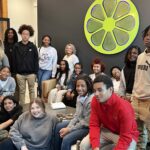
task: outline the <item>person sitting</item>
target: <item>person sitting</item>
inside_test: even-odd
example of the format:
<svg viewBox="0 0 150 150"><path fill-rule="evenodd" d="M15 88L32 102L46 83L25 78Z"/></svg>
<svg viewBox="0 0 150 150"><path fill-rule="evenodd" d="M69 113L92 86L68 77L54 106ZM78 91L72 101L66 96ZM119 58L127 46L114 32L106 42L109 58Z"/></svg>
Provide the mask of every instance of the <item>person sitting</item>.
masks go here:
<svg viewBox="0 0 150 150"><path fill-rule="evenodd" d="M6 66L3 66L0 70L0 103L1 103L4 97L10 95L14 95L15 91L16 84L14 78L13 79L10 75L10 68Z"/></svg>
<svg viewBox="0 0 150 150"><path fill-rule="evenodd" d="M86 75L81 75L77 77L76 85L76 89L78 93L76 108L76 113L75 111L74 118L69 122L70 121L65 121L61 122L56 125L55 134L55 150L70 150L72 145L76 143L78 141L76 140L81 140L83 137L87 135L89 130L88 126L89 124L90 106L91 101L93 96L92 93L92 80Z"/></svg>
<svg viewBox="0 0 150 150"><path fill-rule="evenodd" d="M99 58L96 58L92 61L91 68L93 72L94 73L89 75L89 76L92 80L93 81L96 77L97 76L101 74L104 74L105 69L105 65L104 64Z"/></svg>
<svg viewBox="0 0 150 150"><path fill-rule="evenodd" d="M78 95L76 90L75 87L76 80L79 75L83 75L84 74L82 68L83 70L81 63L76 63L74 67L74 71L70 78L70 79L67 86L67 92L64 96L63 100L62 100L65 105L72 107L76 107L76 103L77 95Z"/></svg>
<svg viewBox="0 0 150 150"><path fill-rule="evenodd" d="M74 69L74 65L79 62L79 60L77 56L76 55L76 49L74 45L70 43L66 45L65 48L65 57L64 55L63 60L66 60L68 62L70 71L73 73Z"/></svg>
<svg viewBox="0 0 150 150"><path fill-rule="evenodd" d="M128 101L126 101L118 96L113 92L113 84L111 78L105 75L100 75L95 78L95 79L93 83L94 95L95 95L92 100L91 107L90 122L89 126L90 128L89 135L88 135L81 141L80 148L82 150L96 150L103 149L112 150L110 149L119 150L136 150L136 145L138 138L139 133L137 129L137 125L136 123L134 111L131 105Z"/></svg>
<svg viewBox="0 0 150 150"><path fill-rule="evenodd" d="M50 103L61 102L65 93L67 92L67 84L70 79L71 73L69 69L69 66L67 61L65 60L61 60L60 63L60 68L57 73L57 81L56 88L52 89L49 94L48 99L48 100Z"/></svg>
<svg viewBox="0 0 150 150"><path fill-rule="evenodd" d="M43 100L37 98L37 99L32 100L29 107L29 111L24 112L16 121L11 128L9 132L9 138L5 140L3 140L0 144L0 149L3 150L38 150L36 149L43 150L51 150L53 145L52 143L53 137L53 131L57 122L57 118L51 114L46 112L45 110L45 106L44 101L41 101Z"/></svg>
<svg viewBox="0 0 150 150"><path fill-rule="evenodd" d="M10 126L12 126L15 121L20 116L22 112L22 106L19 105L18 101L15 100L13 96L6 96L2 101L1 105L0 118L0 141L8 137L8 132L10 128Z"/></svg>
<svg viewBox="0 0 150 150"><path fill-rule="evenodd" d="M121 71L120 67L116 66L113 66L110 71L112 77L111 78L113 83L114 91L117 95L118 93L119 88L120 84L120 81Z"/></svg>

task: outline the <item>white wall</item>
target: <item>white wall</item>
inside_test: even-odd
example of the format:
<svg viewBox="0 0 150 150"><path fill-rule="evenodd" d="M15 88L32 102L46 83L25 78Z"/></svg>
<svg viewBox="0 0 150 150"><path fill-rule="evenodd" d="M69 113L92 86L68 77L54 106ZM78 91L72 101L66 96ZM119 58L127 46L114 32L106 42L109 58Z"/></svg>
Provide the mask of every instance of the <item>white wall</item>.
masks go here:
<svg viewBox="0 0 150 150"><path fill-rule="evenodd" d="M36 45L37 41L37 34L38 36L37 31L37 0L8 0L8 18L10 18L10 27L12 27L16 29L18 31L19 26L23 24L27 24L32 25L35 31L35 33L34 37L31 38L31 42L32 40ZM19 38L20 40L20 35Z"/></svg>

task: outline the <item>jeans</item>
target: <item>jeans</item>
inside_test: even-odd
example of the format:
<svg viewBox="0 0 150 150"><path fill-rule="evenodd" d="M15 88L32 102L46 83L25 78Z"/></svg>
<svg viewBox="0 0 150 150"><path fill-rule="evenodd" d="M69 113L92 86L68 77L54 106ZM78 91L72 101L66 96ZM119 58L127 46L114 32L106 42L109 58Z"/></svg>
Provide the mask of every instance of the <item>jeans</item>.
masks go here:
<svg viewBox="0 0 150 150"><path fill-rule="evenodd" d="M69 123L69 121L64 121L62 122L57 124L55 130L55 140L54 140L55 142L54 147L55 145L55 150L71 150L71 146L76 143L77 140L82 140L82 138L86 136L88 134L89 130L88 128L83 128L75 130L70 132L62 138L60 137L59 133L60 129L64 128L65 126L66 128Z"/></svg>
<svg viewBox="0 0 150 150"><path fill-rule="evenodd" d="M40 97L41 97L42 91L42 81L50 79L52 75L52 71L48 70L39 69L38 72L38 92Z"/></svg>
<svg viewBox="0 0 150 150"><path fill-rule="evenodd" d="M9 138L7 139L6 139L1 142L0 143L0 150L17 150L17 149L14 145L11 139Z"/></svg>
<svg viewBox="0 0 150 150"><path fill-rule="evenodd" d="M30 101L35 98L35 91L34 89L36 76L35 74L31 74L25 75L17 74L16 77L17 82L19 89L19 100L21 105L23 105L25 102L25 96L26 86L26 82L27 80L29 90L30 100Z"/></svg>

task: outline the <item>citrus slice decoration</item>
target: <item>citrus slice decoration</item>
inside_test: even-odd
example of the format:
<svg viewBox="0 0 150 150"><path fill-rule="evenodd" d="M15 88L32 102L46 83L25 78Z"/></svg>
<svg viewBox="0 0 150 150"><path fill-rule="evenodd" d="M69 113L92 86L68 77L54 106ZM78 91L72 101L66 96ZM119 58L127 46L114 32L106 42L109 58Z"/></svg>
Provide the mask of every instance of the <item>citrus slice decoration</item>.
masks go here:
<svg viewBox="0 0 150 150"><path fill-rule="evenodd" d="M89 44L97 51L104 54L115 54L120 52L127 48L133 41L135 38L137 34L139 27L139 16L136 8L133 3L129 0L95 0L89 8L85 17L84 24L84 30L86 38Z"/></svg>

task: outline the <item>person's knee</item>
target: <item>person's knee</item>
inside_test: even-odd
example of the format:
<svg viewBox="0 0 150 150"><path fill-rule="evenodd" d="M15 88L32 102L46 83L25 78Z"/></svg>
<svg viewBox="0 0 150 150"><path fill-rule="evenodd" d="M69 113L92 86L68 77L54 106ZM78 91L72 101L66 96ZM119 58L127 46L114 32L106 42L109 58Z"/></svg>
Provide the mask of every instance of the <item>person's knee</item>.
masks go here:
<svg viewBox="0 0 150 150"><path fill-rule="evenodd" d="M83 139L80 144L80 150L89 150L90 149L90 145L89 136L87 136L84 138Z"/></svg>

